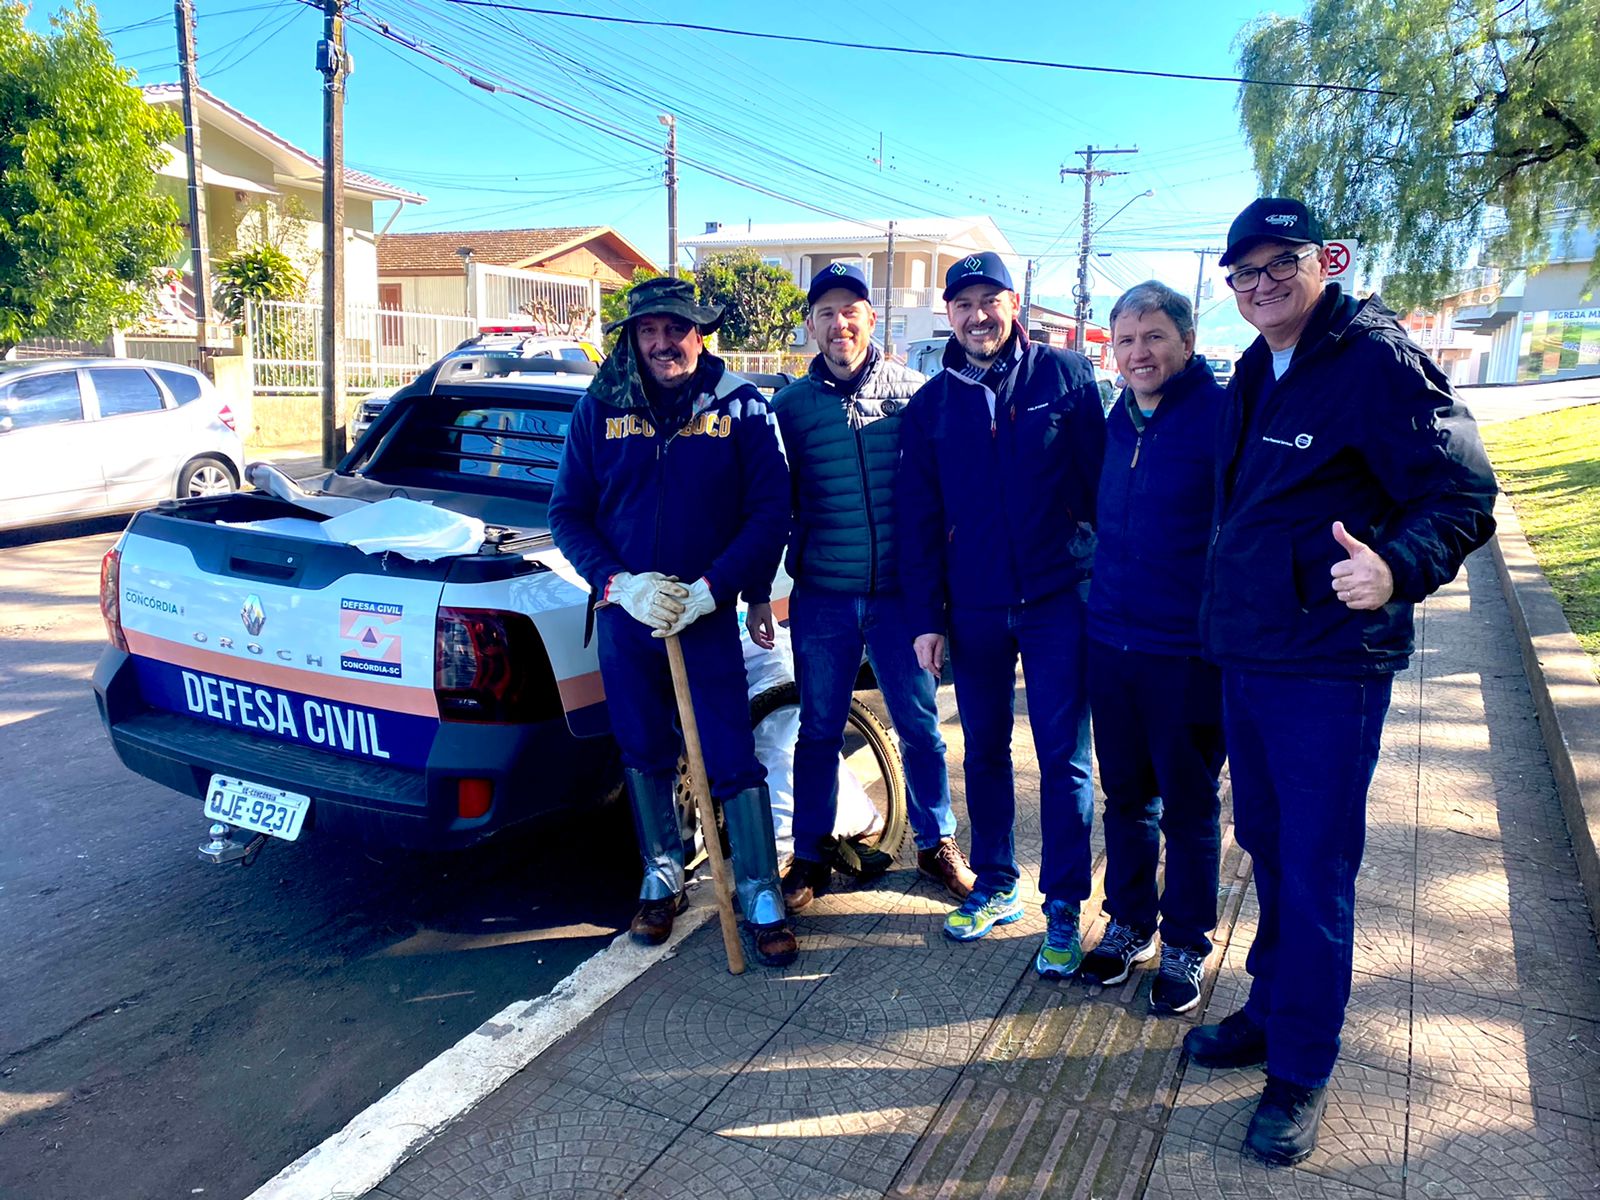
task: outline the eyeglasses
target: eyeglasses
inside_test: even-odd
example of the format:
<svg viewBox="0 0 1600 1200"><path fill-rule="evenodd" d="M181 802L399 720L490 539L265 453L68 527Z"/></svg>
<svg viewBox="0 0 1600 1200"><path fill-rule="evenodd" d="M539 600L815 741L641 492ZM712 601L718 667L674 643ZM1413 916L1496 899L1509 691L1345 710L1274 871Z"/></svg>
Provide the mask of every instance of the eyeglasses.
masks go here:
<svg viewBox="0 0 1600 1200"><path fill-rule="evenodd" d="M1318 251L1318 247L1309 245L1297 251L1274 259L1261 268L1253 267L1243 267L1225 277L1225 282L1234 292L1248 292L1257 288L1263 271L1275 281L1286 281L1297 275L1302 260Z"/></svg>

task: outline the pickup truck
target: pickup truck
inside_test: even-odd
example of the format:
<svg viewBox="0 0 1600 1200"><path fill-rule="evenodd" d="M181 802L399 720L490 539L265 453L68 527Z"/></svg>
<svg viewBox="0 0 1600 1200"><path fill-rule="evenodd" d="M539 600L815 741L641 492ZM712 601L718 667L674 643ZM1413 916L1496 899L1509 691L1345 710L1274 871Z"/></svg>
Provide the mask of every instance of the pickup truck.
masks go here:
<svg viewBox="0 0 1600 1200"><path fill-rule="evenodd" d="M230 862L258 851L265 835L293 841L305 830L418 851L464 849L513 824L605 795L621 779L593 645L585 641L588 589L553 546L545 509L572 409L595 367L550 359L521 362L446 358L405 387L314 495L289 487L169 502L137 515L101 564L101 605L110 640L92 681L103 721L120 761L135 772L202 802L196 811L216 823L201 857ZM468 552L425 561L315 536L335 514L399 497L483 522ZM904 829L904 787L888 735L858 699L852 710L853 736L871 752L892 838ZM793 697L766 696L757 719Z"/></svg>

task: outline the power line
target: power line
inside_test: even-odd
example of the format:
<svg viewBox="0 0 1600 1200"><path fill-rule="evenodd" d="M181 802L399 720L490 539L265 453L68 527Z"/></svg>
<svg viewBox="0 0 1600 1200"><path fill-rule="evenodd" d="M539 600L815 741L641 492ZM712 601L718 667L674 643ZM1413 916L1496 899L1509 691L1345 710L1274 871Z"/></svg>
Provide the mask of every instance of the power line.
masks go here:
<svg viewBox="0 0 1600 1200"><path fill-rule="evenodd" d="M622 25L669 29L832 48L872 51L884 53L1134 77L1225 83L1295 89L1333 91L1382 96L1399 96L1397 92L1353 85L1158 71L983 55L957 51L851 42L689 23L651 20L523 6L495 0L444 0L453 5Z"/></svg>

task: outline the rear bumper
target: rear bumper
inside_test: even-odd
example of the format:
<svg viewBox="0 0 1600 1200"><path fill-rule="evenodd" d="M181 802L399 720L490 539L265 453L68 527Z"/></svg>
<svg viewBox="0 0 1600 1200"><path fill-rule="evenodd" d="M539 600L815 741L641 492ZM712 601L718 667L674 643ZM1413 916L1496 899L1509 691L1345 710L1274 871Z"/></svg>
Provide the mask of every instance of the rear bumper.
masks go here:
<svg viewBox="0 0 1600 1200"><path fill-rule="evenodd" d="M203 798L212 773L228 774L313 797L303 832L416 851L458 850L479 843L503 829L538 816L594 802L619 776L617 750L610 738L575 739L562 719L521 726L444 723L435 740L425 767L413 769L374 763L265 737L147 706L141 695L130 655L110 646L103 653L92 680L100 713L117 756L128 769L196 800ZM464 778L488 779L494 788L489 812L478 818L460 818L457 808L458 781ZM203 819L196 803L196 823Z"/></svg>

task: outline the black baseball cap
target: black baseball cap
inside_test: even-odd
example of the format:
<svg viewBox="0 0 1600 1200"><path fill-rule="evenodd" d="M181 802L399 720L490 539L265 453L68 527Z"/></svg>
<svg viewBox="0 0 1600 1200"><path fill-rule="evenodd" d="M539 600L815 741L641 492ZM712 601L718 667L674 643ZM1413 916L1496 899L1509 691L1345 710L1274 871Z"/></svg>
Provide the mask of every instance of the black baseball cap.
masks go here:
<svg viewBox="0 0 1600 1200"><path fill-rule="evenodd" d="M1254 201L1235 218L1229 229L1226 250L1217 262L1222 266L1227 265L1257 241L1270 240L1294 244L1324 244L1324 234L1321 224L1300 201L1286 198L1264 197Z"/></svg>
<svg viewBox="0 0 1600 1200"><path fill-rule="evenodd" d="M953 264L947 271L942 297L946 302L963 289L976 283L989 283L1006 290L1015 290L1008 268L999 254L993 251L984 251L964 257Z"/></svg>
<svg viewBox="0 0 1600 1200"><path fill-rule="evenodd" d="M852 264L844 262L834 262L815 274L807 293L807 303L813 306L823 294L836 288L844 289L870 302L870 288L860 268Z"/></svg>

